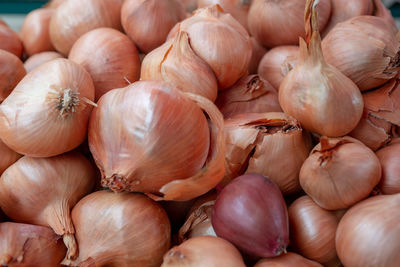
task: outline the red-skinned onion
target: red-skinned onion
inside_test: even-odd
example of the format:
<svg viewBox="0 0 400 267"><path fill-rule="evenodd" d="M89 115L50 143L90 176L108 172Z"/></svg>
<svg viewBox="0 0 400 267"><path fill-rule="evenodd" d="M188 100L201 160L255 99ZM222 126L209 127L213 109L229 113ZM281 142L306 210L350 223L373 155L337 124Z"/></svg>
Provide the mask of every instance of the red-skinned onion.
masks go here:
<svg viewBox="0 0 400 267"><path fill-rule="evenodd" d="M23 57L22 56L23 50L23 46L22 42L17 34L12 29L8 27L8 25L4 23L5 24L0 24L0 49L5 50L13 54L19 58Z"/></svg>

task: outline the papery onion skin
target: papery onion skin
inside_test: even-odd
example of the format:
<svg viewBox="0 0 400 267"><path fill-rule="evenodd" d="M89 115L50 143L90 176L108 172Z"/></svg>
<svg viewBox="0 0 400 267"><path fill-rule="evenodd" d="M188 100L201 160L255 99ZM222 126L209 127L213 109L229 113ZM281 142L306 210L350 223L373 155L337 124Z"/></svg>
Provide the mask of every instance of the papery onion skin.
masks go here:
<svg viewBox="0 0 400 267"><path fill-rule="evenodd" d="M5 23L0 25L0 49L5 50L15 55L19 58L23 57L22 56L23 50L23 46L22 42L17 34L10 28Z"/></svg>
<svg viewBox="0 0 400 267"><path fill-rule="evenodd" d="M20 31L21 39L23 43L25 50L28 55L32 55L41 52L55 50L50 40L49 29L50 19L54 12L54 9L44 8L40 8L30 12L26 17Z"/></svg>
<svg viewBox="0 0 400 267"><path fill-rule="evenodd" d="M374 152L359 141L351 137L335 138L322 137L320 142L313 150L305 161L300 171L299 179L303 190L320 206L325 209L332 210L347 208L353 205L368 196L379 182L381 177L381 166L379 161Z"/></svg>
<svg viewBox="0 0 400 267"><path fill-rule="evenodd" d="M66 56L67 56L74 42L83 34L91 30L102 27L110 27L118 30L122 30L120 18L121 14L121 7L124 0L88 0L84 1L78 0L70 0L66 1L63 1L56 9L50 21L50 39L57 51Z"/></svg>
<svg viewBox="0 0 400 267"><path fill-rule="evenodd" d="M125 193L121 193L117 194L109 191L97 191L87 196L78 202L72 211L72 218L76 231L75 235L80 249L78 258L72 261L64 260L63 264L70 266L144 266L152 267L160 266L163 254L167 251L170 245L170 238L171 232L169 220L165 212L158 203L141 194Z"/></svg>
<svg viewBox="0 0 400 267"><path fill-rule="evenodd" d="M84 67L88 71L92 78L95 86L95 99L96 103L100 97L111 89L120 88L127 86L128 82L133 83L139 79L140 71L140 62L138 52L133 42L124 34L112 28L98 28L83 35L74 43L69 54L68 58ZM97 46L94 50L93 47L94 42Z"/></svg>
<svg viewBox="0 0 400 267"><path fill-rule="evenodd" d="M66 252L65 246L63 244L61 239L51 229L46 227L26 224L7 222L0 223L0 266L17 267L37 267L41 266L46 267L59 266Z"/></svg>
<svg viewBox="0 0 400 267"><path fill-rule="evenodd" d="M240 253L232 244L222 238L210 236L201 236L192 238L184 242L180 245L172 248L164 255L162 267L244 267L246 266Z"/></svg>
<svg viewBox="0 0 400 267"><path fill-rule="evenodd" d="M248 19L249 31L262 45L269 47L273 47L281 45L297 45L299 41L299 36L305 38L304 23L304 11L306 0L288 0L284 1L268 0L254 0L249 10ZM319 19L320 29L323 30L330 16L331 8L331 1L327 0L321 0L317 8L319 15Z"/></svg>
<svg viewBox="0 0 400 267"><path fill-rule="evenodd" d="M380 18L371 16L359 16L336 25L322 41L322 48L326 62L338 68L341 72L352 80L363 91L378 87L390 79L397 75L400 64L399 60L400 50L400 45L395 36L390 30L384 20Z"/></svg>
<svg viewBox="0 0 400 267"><path fill-rule="evenodd" d="M0 107L0 136L4 143L15 151L21 154L38 157L47 157L61 154L75 148L81 144L86 137L88 122L94 98L94 86L90 76L80 65L65 59L56 59L39 66L25 76L3 103Z"/></svg>
<svg viewBox="0 0 400 267"><path fill-rule="evenodd" d="M10 166L22 156L22 155L19 154L15 152L5 145L0 138L0 175Z"/></svg>
<svg viewBox="0 0 400 267"><path fill-rule="evenodd" d="M6 97L7 97L26 74L26 71L22 62L18 57L11 53L0 49L0 103L2 103Z"/></svg>
<svg viewBox="0 0 400 267"><path fill-rule="evenodd" d="M287 209L281 192L276 184L268 178L258 174L246 174L236 178L222 189L215 202L211 217L212 225L217 235L229 241L236 246L242 251L250 255L261 257L273 257L281 255L286 249L289 242L289 230Z"/></svg>
<svg viewBox="0 0 400 267"><path fill-rule="evenodd" d="M374 196L359 203L346 212L339 224L336 235L336 248L339 257L344 266L365 267L379 266L392 267L398 266L400 259L400 244L398 241L400 238L400 230L399 226L400 214L400 193L393 195L388 195Z"/></svg>
<svg viewBox="0 0 400 267"><path fill-rule="evenodd" d="M148 53L163 43L172 27L180 21L186 18L186 13L184 7L179 0L165 0L161 1L155 0L125 0L121 10L121 17L122 25L125 31L143 53Z"/></svg>
<svg viewBox="0 0 400 267"><path fill-rule="evenodd" d="M244 77L239 80L231 87L221 92L218 96L216 104L225 118L233 117L238 114L249 113L281 112L282 110L279 104L278 95L275 89L265 80L258 75L250 75Z"/></svg>
<svg viewBox="0 0 400 267"><path fill-rule="evenodd" d="M338 260L335 247L335 235L339 220L333 211L324 210L320 207L308 196L302 196L293 202L288 208L290 231L290 245L303 256L326 266L338 266Z"/></svg>
<svg viewBox="0 0 400 267"><path fill-rule="evenodd" d="M90 162L80 154L75 152L70 152L57 157L45 158L41 158L23 157L7 169L2 175L0 181L0 205L7 216L18 222L34 224L51 227L57 235L62 235L65 243L68 248L68 252L67 257L72 258L76 257L78 252L74 236L75 230L70 215L70 210L82 197L91 192L94 184L95 172Z"/></svg>
<svg viewBox="0 0 400 267"><path fill-rule="evenodd" d="M377 151L376 154L381 164L382 168L382 177L380 182L378 185L378 189L384 194L395 194L400 193L400 157L399 159L400 151L400 138L396 138L387 146Z"/></svg>
<svg viewBox="0 0 400 267"><path fill-rule="evenodd" d="M36 67L42 64L57 58L63 58L63 54L62 56L60 53L53 51L48 51L44 52L41 52L31 56L24 62L24 66L27 72L29 72L33 70Z"/></svg>
<svg viewBox="0 0 400 267"><path fill-rule="evenodd" d="M281 256L273 258L263 259L257 262L254 266L255 267L286 267L292 266L313 267L322 267L322 265L317 262L308 259L298 254L292 252L288 252L286 253L281 255Z"/></svg>
<svg viewBox="0 0 400 267"><path fill-rule="evenodd" d="M254 37L250 37L251 42L252 46L252 54L249 65L248 69L248 73L251 74L257 74L258 67L263 57L267 52L268 50L265 48L260 44L258 42Z"/></svg>
<svg viewBox="0 0 400 267"><path fill-rule="evenodd" d="M270 82L274 88L278 90L281 83L286 74L290 72L294 67L297 63L299 54L299 46L279 46L274 48L273 48L266 53L261 60L258 67L258 74L264 79Z"/></svg>

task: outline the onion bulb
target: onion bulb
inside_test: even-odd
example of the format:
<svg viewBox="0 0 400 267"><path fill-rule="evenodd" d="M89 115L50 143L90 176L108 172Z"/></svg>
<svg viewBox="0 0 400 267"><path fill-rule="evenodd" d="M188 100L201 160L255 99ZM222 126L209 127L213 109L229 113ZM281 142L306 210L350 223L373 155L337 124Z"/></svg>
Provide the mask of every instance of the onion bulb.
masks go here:
<svg viewBox="0 0 400 267"><path fill-rule="evenodd" d="M240 253L232 244L222 238L211 236L201 236L192 238L184 242L180 245L172 248L164 255L162 267L244 267L246 266Z"/></svg>
<svg viewBox="0 0 400 267"><path fill-rule="evenodd" d="M56 266L60 266L60 263L66 252L65 247L57 235L50 229L46 227L33 225L7 222L3 223L0 223L0 265L3 266L15 267Z"/></svg>
<svg viewBox="0 0 400 267"><path fill-rule="evenodd" d="M297 45L299 41L299 36L304 38L306 35L304 29L304 11L306 0L287 0L283 1L271 0L254 0L249 10L248 19L249 31L262 45L269 47L273 47L281 45ZM323 30L329 19L331 10L331 0L321 0L317 9L319 14L319 20L320 30Z"/></svg>
<svg viewBox="0 0 400 267"><path fill-rule="evenodd" d="M365 267L381 266L390 267L395 267L399 265L400 259L400 229L399 225L400 215L400 193L393 195L384 195L372 197L359 203L346 212L339 224L336 235L336 248L339 257L344 266Z"/></svg>
<svg viewBox="0 0 400 267"><path fill-rule="evenodd" d="M176 23L186 18L186 14L185 9L180 0L165 0L161 1L157 0L125 0L121 10L121 19L123 28L127 34L135 43L141 52L148 53L163 43L166 39L169 32Z"/></svg>
<svg viewBox="0 0 400 267"><path fill-rule="evenodd" d="M54 12L54 9L44 8L39 8L28 13L24 20L21 30L20 34L25 50L28 55L32 55L41 52L55 50L50 40L49 29L50 20Z"/></svg>
<svg viewBox="0 0 400 267"><path fill-rule="evenodd" d="M74 260L65 259L62 264L69 266L141 266L156 267L160 266L164 253L169 249L170 243L170 224L167 216L165 212L158 203L141 194L122 193L118 194L108 191L97 191L87 196L78 202L72 211L72 220L74 224L76 232L76 238L79 245L79 257Z"/></svg>
<svg viewBox="0 0 400 267"><path fill-rule="evenodd" d="M380 18L371 16L359 16L346 21L335 26L324 39L322 42L323 53L327 63L336 67L345 75L355 82L361 91L368 90L379 86L397 75L400 64L400 45L396 38L395 34L390 30L384 20Z"/></svg>
<svg viewBox="0 0 400 267"><path fill-rule="evenodd" d="M38 66L42 64L57 58L63 58L63 54L62 56L60 53L53 51L49 51L45 52L41 52L29 57L24 63L24 66L27 72L29 72L31 71Z"/></svg>
<svg viewBox="0 0 400 267"><path fill-rule="evenodd" d="M83 1L79 0L69 0L67 1L63 1L55 10L50 22L50 39L57 51L67 56L74 42L83 34L91 30L102 27L107 27L114 28L118 30L122 30L121 21L121 7L124 0L87 0Z"/></svg>
<svg viewBox="0 0 400 267"><path fill-rule="evenodd" d="M133 82L139 79L140 69L140 62L138 52L133 42L124 34L112 28L99 28L88 32L80 37L73 45L69 54L68 59L77 63L84 67L92 77L95 87L95 99L96 101L105 93L112 89L124 87L128 85L127 81ZM93 49L93 44L97 44L95 49Z"/></svg>
<svg viewBox="0 0 400 267"><path fill-rule="evenodd" d="M250 113L282 112L282 110L279 104L278 95L275 89L265 80L258 75L250 75L244 77L239 80L231 87L221 92L218 96L216 104L226 119L227 118L232 117L237 114Z"/></svg>
<svg viewBox="0 0 400 267"><path fill-rule="evenodd" d="M396 138L387 146L377 151L376 154L381 164L382 168L382 177L380 182L378 186L379 190L384 194L395 194L400 193L400 156L399 158L400 152L400 138Z"/></svg>
<svg viewBox="0 0 400 267"><path fill-rule="evenodd" d="M15 152L6 146L0 139L0 175L10 166L15 162L21 157L21 155Z"/></svg>
<svg viewBox="0 0 400 267"><path fill-rule="evenodd" d="M81 144L86 137L88 122L94 98L94 86L90 76L80 65L65 59L56 59L39 66L25 76L3 103L0 107L0 136L4 143L16 152L26 155L38 157L47 157L57 155L72 150Z"/></svg>
<svg viewBox="0 0 400 267"><path fill-rule="evenodd" d="M221 237L229 241L236 246L242 251L250 255L260 257L274 257L286 252L286 248L289 242L289 234L288 215L286 205L281 192L276 184L268 178L258 174L248 174L237 177L222 190L216 200L212 211L211 218L212 225L217 236Z"/></svg>
<svg viewBox="0 0 400 267"><path fill-rule="evenodd" d="M23 50L23 46L22 42L19 37L12 29L8 27L8 25L4 23L5 24L0 24L0 49L3 50L7 51L13 54L19 58L23 57L22 56Z"/></svg>
<svg viewBox="0 0 400 267"><path fill-rule="evenodd" d="M288 208L290 231L290 244L302 255L307 258L320 263L326 266L339 266L335 246L335 235L339 220L333 211L324 210L320 207L308 196L302 196L293 202Z"/></svg>
<svg viewBox="0 0 400 267"><path fill-rule="evenodd" d="M56 234L63 236L64 242L68 249L67 258L72 259L78 255L78 248L74 236L75 230L70 215L70 211L75 204L84 196L92 190L94 184L95 172L89 161L81 155L75 152L71 152L63 155L49 158L33 158L25 156L9 167L2 175L0 181L0 205L7 216L18 222L28 223L51 227Z"/></svg>
<svg viewBox="0 0 400 267"><path fill-rule="evenodd" d="M2 103L26 74L26 71L22 62L18 57L11 53L0 49L0 103Z"/></svg>
<svg viewBox="0 0 400 267"><path fill-rule="evenodd" d="M251 42L252 46L252 54L249 65L248 69L248 73L251 74L257 74L258 67L263 57L267 52L267 49L265 48L260 44L258 42L254 37L250 37Z"/></svg>
<svg viewBox="0 0 400 267"><path fill-rule="evenodd" d="M322 267L322 265L314 261L308 259L298 254L292 252L288 252L278 257L263 259L257 262L254 266L255 267L286 267L292 266L313 267Z"/></svg>
<svg viewBox="0 0 400 267"><path fill-rule="evenodd" d="M215 101L218 91L218 87L217 80L213 72L206 62L195 54L190 44L188 34L183 31L179 31L177 35L145 56L141 69L141 80L153 80L164 81L174 86L183 91L201 95L212 101Z"/></svg>
<svg viewBox="0 0 400 267"><path fill-rule="evenodd" d="M317 14L315 10L315 5L318 1L308 0L305 13L306 29L306 42L300 37L300 53L298 63L285 77L282 82L279 89L279 99L281 106L285 113L297 119L305 129L319 134L333 137L345 135L355 128L362 115L363 107L363 100L360 92L357 86L337 69L325 62L322 52L320 36L318 30L318 25Z"/></svg>
<svg viewBox="0 0 400 267"><path fill-rule="evenodd" d="M299 123L291 117L283 113L263 113L255 114L241 114L225 121L225 129L226 151L225 157L226 163L226 176L223 182L225 183L234 178L244 173L260 173L270 178L277 184L284 195L296 192L300 190L299 177L300 168L307 157L311 149L311 139L308 133L302 129Z"/></svg>
<svg viewBox="0 0 400 267"><path fill-rule="evenodd" d="M381 176L381 167L378 159L373 151L357 140L350 137L336 138L328 138L323 136L318 144L312 151L301 168L300 175L300 183L305 192L320 206L325 209L332 210L347 208L367 197L380 180Z"/></svg>
<svg viewBox="0 0 400 267"><path fill-rule="evenodd" d="M118 192L122 191L141 192L147 193L156 199L175 200L189 200L205 193L217 185L224 175L224 155L223 124L222 116L213 103L203 97L187 93L182 93L173 87L162 82L148 81L138 81L125 88L111 91L104 95L98 102L98 108L94 109L90 122L89 131L89 146L98 167L102 176L102 185ZM205 110L211 119L211 137L207 120L201 109Z"/></svg>
<svg viewBox="0 0 400 267"><path fill-rule="evenodd" d="M258 67L258 74L264 79L270 82L272 86L278 90L281 83L283 79L294 67L297 63L299 54L299 46L279 46L273 48L266 53L261 60Z"/></svg>

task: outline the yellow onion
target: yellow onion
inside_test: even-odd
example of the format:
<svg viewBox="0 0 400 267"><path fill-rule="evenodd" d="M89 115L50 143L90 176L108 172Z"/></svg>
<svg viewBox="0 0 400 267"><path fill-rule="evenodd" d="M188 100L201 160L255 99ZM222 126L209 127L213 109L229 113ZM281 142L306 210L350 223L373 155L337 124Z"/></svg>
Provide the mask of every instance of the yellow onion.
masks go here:
<svg viewBox="0 0 400 267"><path fill-rule="evenodd" d="M69 54L68 59L77 63L84 67L89 73L93 80L95 88L95 100L97 101L100 97L111 89L120 88L127 86L128 82L133 82L139 79L140 71L140 62L138 52L133 42L124 34L112 28L98 28L83 35L74 43ZM97 44L94 50L93 44Z"/></svg>
<svg viewBox="0 0 400 267"><path fill-rule="evenodd" d="M400 162L399 158L400 152L400 138L395 138L389 145L377 151L376 154L381 164L382 168L382 177L380 183L378 184L378 188L382 194L395 194L400 193Z"/></svg>
<svg viewBox="0 0 400 267"><path fill-rule="evenodd" d="M400 243L398 242L400 238L400 229L399 225L400 215L400 194L384 196L384 195L372 197L359 203L346 212L339 224L336 235L336 245L337 253L344 266L361 267L373 267L377 266L394 267L398 266L400 261Z"/></svg>
<svg viewBox="0 0 400 267"><path fill-rule="evenodd" d="M19 153L30 156L45 157L57 155L72 150L81 144L86 136L89 118L94 98L94 86L90 76L80 65L65 59L56 59L39 66L25 76L0 107L0 137L7 146Z"/></svg>
<svg viewBox="0 0 400 267"><path fill-rule="evenodd" d="M307 4L305 12L306 30L306 42L300 37L300 51L298 63L284 78L279 88L279 98L280 104L284 112L298 120L304 129L323 135L333 137L345 135L355 128L361 117L363 109L363 100L359 88L348 78L337 69L331 65L325 62L322 52L320 36L318 30L318 25L317 14L315 10L316 1L312 0L307 0Z"/></svg>
<svg viewBox="0 0 400 267"><path fill-rule="evenodd" d="M258 42L254 37L250 37L251 42L252 46L252 54L249 65L248 70L249 74L257 74L258 67L263 57L267 52L267 49L265 48L260 44Z"/></svg>
<svg viewBox="0 0 400 267"><path fill-rule="evenodd" d="M247 27L248 21L248 14L249 10L252 0L198 0L197 2L198 8L202 8L213 5L217 4L221 6L223 10L227 13L230 13L236 20L242 24L242 26L248 30L248 25Z"/></svg>
<svg viewBox="0 0 400 267"><path fill-rule="evenodd" d="M305 38L304 23L304 11L306 0L287 0L283 1L271 0L253 0L248 16L248 23L250 32L263 46L272 47L282 45L297 45L299 41L299 36ZM320 30L323 30L329 19L331 10L331 0L321 0L318 7Z"/></svg>
<svg viewBox="0 0 400 267"><path fill-rule="evenodd" d="M55 266L60 266L60 263L66 252L65 247L57 235L50 229L46 227L19 223L6 222L4 223L0 223L0 266L17 267L37 267L42 266L46 267Z"/></svg>
<svg viewBox="0 0 400 267"><path fill-rule="evenodd" d="M313 267L322 267L322 265L317 262L308 259L298 254L292 252L288 252L284 254L283 254L278 257L263 259L257 262L254 266L255 267L287 267L292 266Z"/></svg>
<svg viewBox="0 0 400 267"><path fill-rule="evenodd" d="M373 16L374 14L374 16L382 18L384 20L388 27L393 33L393 34L397 34L398 30L396 23L392 15L390 10L387 8L385 6L382 1L383 0L373 0L374 8Z"/></svg>
<svg viewBox="0 0 400 267"><path fill-rule="evenodd" d="M334 210L346 208L350 207L368 196L379 182L381 177L381 166L379 161L374 152L359 141L351 137L333 138L328 138L324 136L320 140L320 142L312 151L301 168L299 179L302 188L318 205L325 209Z"/></svg>
<svg viewBox="0 0 400 267"><path fill-rule="evenodd" d="M183 91L198 94L211 100L214 102L217 96L218 88L217 80L211 68L199 57L194 52L190 44L188 34L183 31L179 31L179 33L173 38L151 52L144 58L141 70L141 80L153 80L164 81L174 86Z"/></svg>
<svg viewBox="0 0 400 267"><path fill-rule="evenodd" d="M336 25L322 41L322 49L327 63L336 67L345 75L355 82L361 91L376 88L397 75L400 64L400 43L396 40L396 36L388 27L384 20L378 17L368 16L359 16Z"/></svg>
<svg viewBox="0 0 400 267"><path fill-rule="evenodd" d="M8 27L8 25L4 23L5 24L0 24L0 49L3 50L7 51L15 55L20 58L22 57L23 50L23 46L22 42L19 37L12 29Z"/></svg>
<svg viewBox="0 0 400 267"><path fill-rule="evenodd" d="M239 80L231 87L221 92L218 96L216 104L226 119L227 118L232 117L237 114L248 113L282 112L282 110L279 104L277 92L269 83L258 75L250 75L244 77Z"/></svg>
<svg viewBox="0 0 400 267"><path fill-rule="evenodd" d="M339 266L335 246L335 236L339 221L339 219L333 211L324 210L320 207L308 196L302 196L293 202L288 209L290 230L290 244L303 256L326 266Z"/></svg>
<svg viewBox="0 0 400 267"><path fill-rule="evenodd" d="M93 189L95 172L90 162L80 154L75 152L71 152L63 155L49 158L34 158L25 156L9 167L2 175L0 181L0 205L7 216L18 222L35 224L44 226L48 226L53 229L56 234L63 236L64 242L68 249L67 258L75 258L78 254L78 247L74 236L75 230L70 215L70 210L78 201Z"/></svg>
<svg viewBox="0 0 400 267"><path fill-rule="evenodd" d="M156 199L175 200L189 200L205 193L217 185L224 175L224 155L223 124L222 116L213 103L200 96L182 92L163 82L149 81L138 81L125 88L110 91L99 100L98 107L93 110L89 128L89 146L97 165L101 172L103 186L108 187L117 192L123 191L144 192ZM207 120L201 109L205 110L210 118L212 125L209 130Z"/></svg>
<svg viewBox="0 0 400 267"><path fill-rule="evenodd" d="M349 135L361 141L366 145L373 150L376 150L388 143L394 135L396 137L396 129L400 124L400 79L396 78L391 80L378 89L364 93L363 95L364 103L364 110L362 118L357 126Z"/></svg>
<svg viewBox="0 0 400 267"><path fill-rule="evenodd" d="M121 14L121 7L124 0L88 0L84 1L78 0L69 0L67 1L63 1L56 9L50 21L50 39L57 51L67 56L74 42L83 34L91 30L102 27L108 27L120 30L122 29L120 18Z"/></svg>
<svg viewBox="0 0 400 267"><path fill-rule="evenodd" d="M54 9L44 8L40 8L30 12L26 17L22 26L20 34L25 50L28 55L32 55L41 52L55 50L50 40L49 29L50 20L54 12Z"/></svg>
<svg viewBox="0 0 400 267"><path fill-rule="evenodd" d="M7 51L0 49L0 103L2 103L26 74L26 71L22 62L18 57L11 53Z"/></svg>
<svg viewBox="0 0 400 267"><path fill-rule="evenodd" d="M226 175L224 183L244 173L258 173L268 177L278 185L283 194L287 194L295 192L300 189L299 178L299 171L311 148L311 140L309 134L301 128L300 124L293 118L283 113L254 113L252 114L244 114L238 115L225 121L225 132L226 152L225 156L226 164Z"/></svg>
<svg viewBox="0 0 400 267"><path fill-rule="evenodd" d="M60 53L53 51L48 51L44 52L41 52L29 57L24 63L24 66L27 72L29 72L31 71L38 66L42 64L57 58L63 58L63 54L62 56Z"/></svg>
<svg viewBox="0 0 400 267"><path fill-rule="evenodd" d="M272 86L278 90L281 83L283 79L294 67L297 63L299 54L299 46L279 46L274 48L273 48L266 53L261 60L258 67L258 74L264 79L270 82Z"/></svg>
<svg viewBox="0 0 400 267"><path fill-rule="evenodd" d="M246 74L251 57L252 48L250 38L245 28L230 15L223 12L219 5L215 5L196 10L194 15L181 22L179 28L188 33L190 44L194 52L208 64L214 72L218 81L219 89L224 89L230 87L240 78Z"/></svg>
<svg viewBox="0 0 400 267"><path fill-rule="evenodd" d="M240 253L233 245L224 239L212 236L200 236L189 239L180 245L172 248L164 255L163 262L161 267L244 267L246 266Z"/></svg>
<svg viewBox="0 0 400 267"><path fill-rule="evenodd" d="M11 165L21 157L21 155L15 152L6 146L0 139L0 175Z"/></svg>
<svg viewBox="0 0 400 267"><path fill-rule="evenodd" d="M79 257L74 260L65 259L62 263L68 266L79 266L83 267L96 266L137 266L156 267L160 266L164 253L169 249L170 243L170 225L167 215L160 205L142 194L121 193L117 194L109 191L97 191L87 196L78 202L72 211L72 220L74 224L76 232L76 238L79 245Z"/></svg>

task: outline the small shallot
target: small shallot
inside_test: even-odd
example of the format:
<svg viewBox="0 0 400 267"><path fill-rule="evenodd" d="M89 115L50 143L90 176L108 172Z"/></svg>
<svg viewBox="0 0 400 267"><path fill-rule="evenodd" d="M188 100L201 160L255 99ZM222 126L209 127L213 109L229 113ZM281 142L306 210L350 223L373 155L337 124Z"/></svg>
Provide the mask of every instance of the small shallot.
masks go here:
<svg viewBox="0 0 400 267"><path fill-rule="evenodd" d="M15 152L6 146L0 139L0 175L10 166L21 157L21 155Z"/></svg>
<svg viewBox="0 0 400 267"><path fill-rule="evenodd" d="M0 48L1 50L5 50L15 55L19 58L23 57L22 56L23 50L23 46L22 41L21 41L19 36L10 28L4 23L5 24L0 24Z"/></svg>
<svg viewBox="0 0 400 267"><path fill-rule="evenodd" d="M308 259L298 254L292 252L288 252L278 257L263 259L257 262L257 264L253 266L256 267L287 267L291 266L312 267L322 267L322 265L317 262Z"/></svg>
<svg viewBox="0 0 400 267"><path fill-rule="evenodd" d="M381 163L382 169L382 177L380 182L378 185L379 190L384 194L395 194L400 193L400 138L396 138L387 146L377 151L376 154Z"/></svg>
<svg viewBox="0 0 400 267"><path fill-rule="evenodd" d="M29 72L31 71L38 66L42 64L57 58L63 58L63 54L62 56L60 53L53 51L46 51L48 52L43 52L35 54L36 55L31 56L24 62L24 66L27 72Z"/></svg>
<svg viewBox="0 0 400 267"><path fill-rule="evenodd" d="M22 62L18 57L11 53L7 51L0 49L0 103L2 103L26 74L26 71Z"/></svg>

